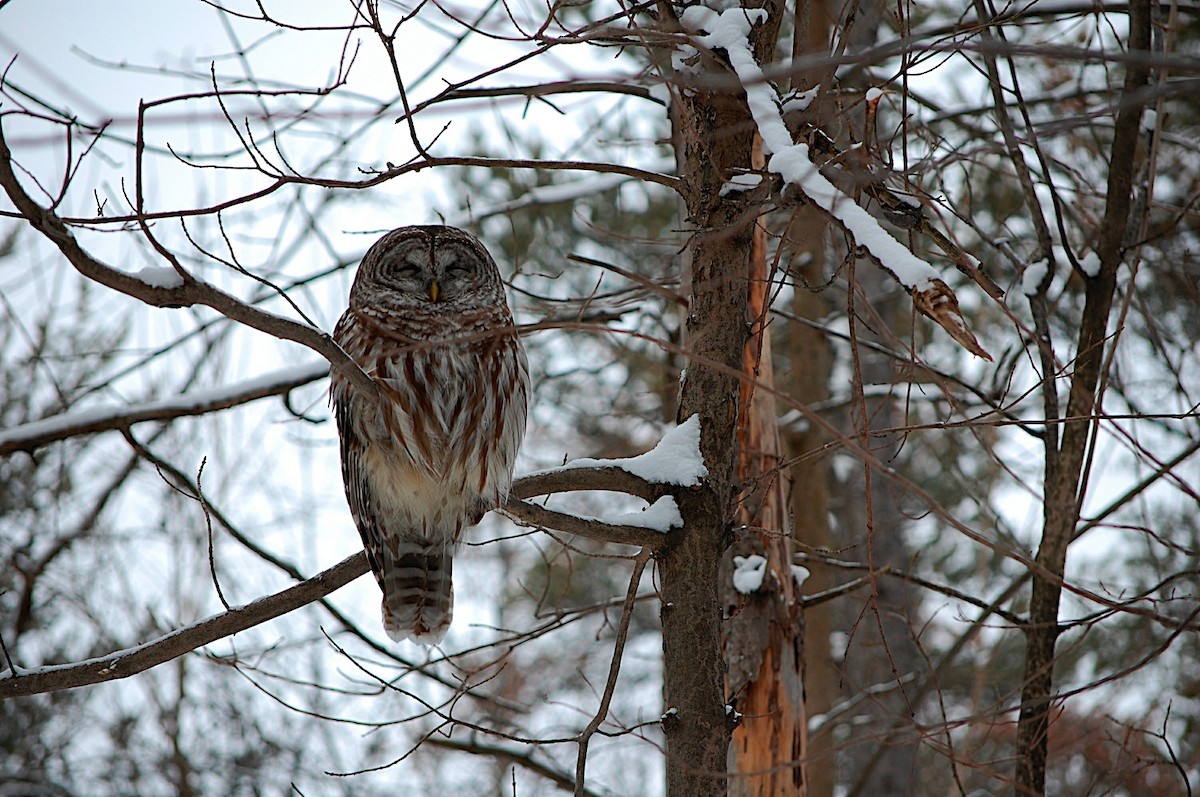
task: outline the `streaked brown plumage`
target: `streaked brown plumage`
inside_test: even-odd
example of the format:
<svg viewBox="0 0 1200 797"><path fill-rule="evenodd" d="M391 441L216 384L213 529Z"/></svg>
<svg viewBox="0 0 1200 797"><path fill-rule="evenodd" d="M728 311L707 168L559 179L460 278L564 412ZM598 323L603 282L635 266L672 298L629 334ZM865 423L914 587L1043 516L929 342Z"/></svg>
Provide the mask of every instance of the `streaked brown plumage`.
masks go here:
<svg viewBox="0 0 1200 797"><path fill-rule="evenodd" d="M374 244L363 259L350 293L349 308L334 329L336 342L380 385L384 406L358 395L344 374L332 373L331 396L341 441L342 470L349 506L383 596L383 622L389 637L429 643L440 641L450 624L453 598L451 588L452 555L463 531L504 500L510 487L514 462L525 431L529 380L526 358L517 338L497 267L481 243L467 232L446 226L414 226L395 229Z"/></svg>

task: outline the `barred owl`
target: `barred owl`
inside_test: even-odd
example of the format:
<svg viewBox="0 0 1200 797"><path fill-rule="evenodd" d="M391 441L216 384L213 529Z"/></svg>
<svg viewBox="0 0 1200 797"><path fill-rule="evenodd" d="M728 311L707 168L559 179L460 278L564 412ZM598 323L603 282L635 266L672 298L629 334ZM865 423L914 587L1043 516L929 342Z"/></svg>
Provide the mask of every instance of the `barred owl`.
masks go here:
<svg viewBox="0 0 1200 797"><path fill-rule="evenodd" d="M344 373L332 373L331 397L341 442L342 471L348 503L382 595L383 626L391 639L435 643L444 636L452 616L452 556L464 530L504 500L511 485L514 462L525 431L529 385L527 361L516 334L497 266L482 244L467 232L446 226L410 226L391 231L374 244L364 257L350 292L349 307L336 326L335 340L379 386L382 404L360 395Z"/></svg>

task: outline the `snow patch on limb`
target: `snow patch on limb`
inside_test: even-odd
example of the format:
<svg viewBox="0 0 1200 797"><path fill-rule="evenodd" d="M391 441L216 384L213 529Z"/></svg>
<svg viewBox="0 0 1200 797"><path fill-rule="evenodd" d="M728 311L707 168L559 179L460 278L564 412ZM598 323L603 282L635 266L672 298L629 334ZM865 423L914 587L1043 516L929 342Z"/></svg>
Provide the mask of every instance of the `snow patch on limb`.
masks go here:
<svg viewBox="0 0 1200 797"><path fill-rule="evenodd" d="M762 9L729 9L718 12L701 6L691 6L680 15L684 27L698 33L697 42L709 48L724 50L745 91L748 106L762 140L764 153L769 155L768 169L780 175L785 184L795 186L814 204L841 223L844 229L913 295L915 306L944 328L958 342L974 354L992 360L969 330L959 311L956 297L931 265L920 259L884 230L869 213L822 175L810 158L807 144L795 143L784 121L776 90L755 60L748 38L754 25L764 20L767 12Z"/></svg>
<svg viewBox="0 0 1200 797"><path fill-rule="evenodd" d="M1040 287L1048 272L1049 266L1049 260L1043 257L1042 259L1028 264L1024 269L1021 276L1022 290L1026 296L1035 296L1039 293Z"/></svg>
<svg viewBox="0 0 1200 797"><path fill-rule="evenodd" d="M825 178L810 159L808 146L802 143L787 146L771 157L767 168L781 175L785 182L797 186L812 202L838 220L854 237L856 243L868 249L899 282L911 291L927 290L941 274L930 265L917 257L884 230L870 214Z"/></svg>
<svg viewBox="0 0 1200 797"><path fill-rule="evenodd" d="M746 191L758 187L762 181L762 175L751 173L733 175L728 182L725 183L720 190L719 195L724 197L732 193L737 193Z"/></svg>
<svg viewBox="0 0 1200 797"><path fill-rule="evenodd" d="M680 23L689 30L708 32L697 37L697 41L709 49L724 49L743 86L752 115L759 127L765 151L776 152L792 143L791 136L783 122L774 88L766 79L754 58L748 39L753 26L766 19L767 13L765 9L730 9L719 12L700 6L691 6L680 15Z"/></svg>
<svg viewBox="0 0 1200 797"><path fill-rule="evenodd" d="M615 526L629 526L657 531L665 534L674 528L682 528L684 524L680 511L673 497L663 496L648 506L638 511L618 515L611 517L592 517L577 515L582 520L597 522Z"/></svg>
<svg viewBox="0 0 1200 797"><path fill-rule="evenodd" d="M184 284L184 279L175 269L167 267L156 267L152 266L143 268L130 275L151 287L169 289L181 288Z"/></svg>
<svg viewBox="0 0 1200 797"><path fill-rule="evenodd" d="M623 514L613 520L613 525L626 525L646 528L667 533L671 528L683 528L683 520L675 499L671 496L664 496L640 511Z"/></svg>
<svg viewBox="0 0 1200 797"><path fill-rule="evenodd" d="M202 414L274 395L281 395L297 387L325 378L329 371L329 363L323 361L286 368L234 384L204 389L133 405L81 408L0 431L0 456L19 450L30 450L68 437L127 427L133 424L153 420L169 420L179 417Z"/></svg>
<svg viewBox="0 0 1200 797"><path fill-rule="evenodd" d="M599 459L583 458L572 460L556 470L614 467L635 475L653 484L664 484L688 487L697 485L708 473L699 449L700 435L700 421L698 415L693 415L684 422L665 434L653 450L637 456L620 459Z"/></svg>
<svg viewBox="0 0 1200 797"><path fill-rule="evenodd" d="M816 98L818 91L817 87L808 90L795 92L791 95L786 97L782 103L782 109L784 113L797 112L802 112L806 110Z"/></svg>
<svg viewBox="0 0 1200 797"><path fill-rule="evenodd" d="M754 593L760 589L766 573L767 560L763 556L755 554L747 557L733 556L734 570L732 577L734 587L737 592L744 595Z"/></svg>

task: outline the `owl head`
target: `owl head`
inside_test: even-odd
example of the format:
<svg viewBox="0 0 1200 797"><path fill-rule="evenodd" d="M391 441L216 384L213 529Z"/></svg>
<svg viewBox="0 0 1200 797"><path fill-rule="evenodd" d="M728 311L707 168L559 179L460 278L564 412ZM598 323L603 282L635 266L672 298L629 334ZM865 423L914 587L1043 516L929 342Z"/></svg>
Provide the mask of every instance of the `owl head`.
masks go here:
<svg viewBox="0 0 1200 797"><path fill-rule="evenodd" d="M420 307L429 311L443 310L451 312L470 307L504 302L502 283L496 264L482 244L470 233L449 226L430 225L401 227L388 233L369 249L363 260L351 291L350 307L363 306Z"/></svg>

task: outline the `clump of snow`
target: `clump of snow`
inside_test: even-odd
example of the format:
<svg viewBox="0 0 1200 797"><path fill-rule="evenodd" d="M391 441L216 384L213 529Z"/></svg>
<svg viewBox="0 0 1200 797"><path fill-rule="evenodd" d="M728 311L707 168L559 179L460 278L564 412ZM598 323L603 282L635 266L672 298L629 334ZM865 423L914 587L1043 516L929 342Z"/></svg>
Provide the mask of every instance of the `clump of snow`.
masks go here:
<svg viewBox="0 0 1200 797"><path fill-rule="evenodd" d="M721 197L724 197L731 193L743 192L754 188L761 184L762 178L760 174L747 173L734 175L730 180L723 185L719 192Z"/></svg>
<svg viewBox="0 0 1200 797"><path fill-rule="evenodd" d="M782 104L782 109L784 113L805 111L811 104L817 95L818 89L814 88L806 91L797 92L785 98Z"/></svg>
<svg viewBox="0 0 1200 797"><path fill-rule="evenodd" d="M865 99L868 104L879 99L884 94L883 90L877 87L872 87L865 93Z"/></svg>
<svg viewBox="0 0 1200 797"><path fill-rule="evenodd" d="M1154 109L1146 108L1143 113L1140 124L1142 130L1148 133L1153 133L1157 126L1157 113Z"/></svg>
<svg viewBox="0 0 1200 797"><path fill-rule="evenodd" d="M682 528L683 520L677 504L672 496L663 496L653 503L639 511L624 514L610 518L601 519L601 521L613 525L621 525L639 527L667 533L673 528Z"/></svg>
<svg viewBox="0 0 1200 797"><path fill-rule="evenodd" d="M693 415L684 422L665 434L653 450L640 455L622 459L602 459L580 458L566 463L561 469L616 467L652 483L674 485L688 487L696 485L709 474L699 449L700 435L700 421L698 415Z"/></svg>
<svg viewBox="0 0 1200 797"><path fill-rule="evenodd" d="M690 45L681 45L672 51L672 68L675 73L688 74L694 74L696 71L696 63L694 59L698 56L698 51Z"/></svg>
<svg viewBox="0 0 1200 797"><path fill-rule="evenodd" d="M850 640L850 635L844 632L837 631L829 633L829 642L830 656L836 661L840 661L845 659L846 654Z"/></svg>
<svg viewBox="0 0 1200 797"><path fill-rule="evenodd" d="M185 283L182 277L174 268L162 267L145 267L130 275L151 287L170 289L182 287Z"/></svg>
<svg viewBox="0 0 1200 797"><path fill-rule="evenodd" d="M1025 268L1022 274L1022 290L1025 295L1030 296L1034 296L1038 294L1039 288L1046 276L1049 265L1048 259L1044 258L1038 261L1029 263Z"/></svg>
<svg viewBox="0 0 1200 797"><path fill-rule="evenodd" d="M767 559L756 554L747 557L735 556L734 560L733 585L740 594L750 594L760 589L766 572Z"/></svg>
<svg viewBox="0 0 1200 797"><path fill-rule="evenodd" d="M1078 261L1081 269L1086 276L1090 278L1094 278L1099 274L1101 265L1099 256L1093 251L1087 253Z"/></svg>
<svg viewBox="0 0 1200 797"><path fill-rule="evenodd" d="M738 3L725 0L725 2L710 2L707 7L700 5L686 7L680 16L680 21L685 28L696 31L708 31L709 35L719 37L740 36L744 39L748 34L752 25L766 21L767 11L763 9L744 9ZM706 41L706 46L722 46L712 44Z"/></svg>
<svg viewBox="0 0 1200 797"><path fill-rule="evenodd" d="M732 9L720 12L699 6L690 6L680 17L682 24L692 31L708 31L697 39L701 44L714 49L724 49L745 91L748 105L762 138L764 152L771 155L768 168L782 177L786 183L795 185L816 205L840 221L860 245L864 247L908 289L918 291L928 289L940 275L933 267L918 258L885 231L871 215L828 181L811 161L807 144L795 144L782 118L775 88L766 78L755 59L747 38L753 25L765 19L766 11L762 9Z"/></svg>
<svg viewBox="0 0 1200 797"><path fill-rule="evenodd" d="M807 568L797 565L791 565L791 572L794 580L797 586L802 586L811 574Z"/></svg>

